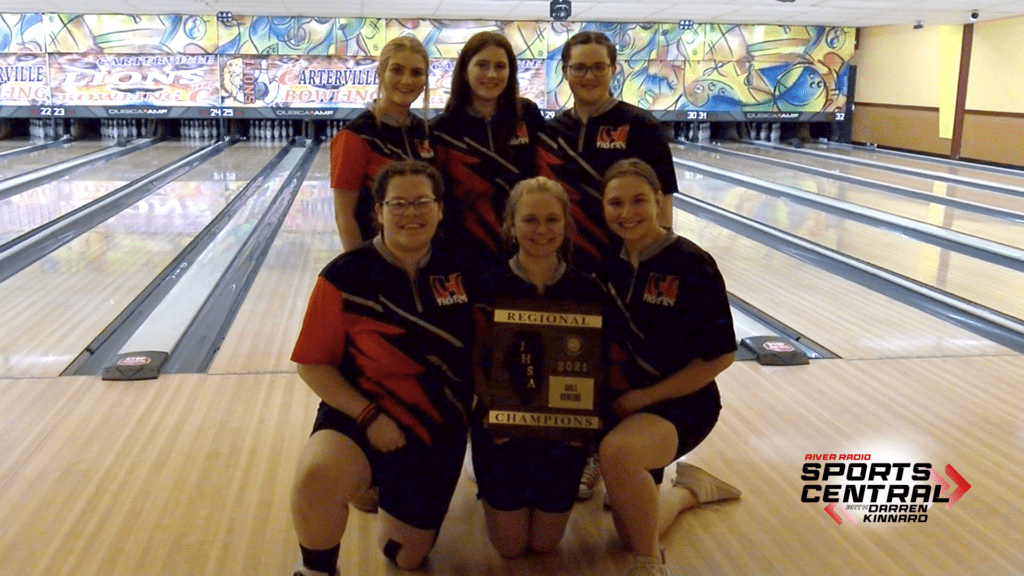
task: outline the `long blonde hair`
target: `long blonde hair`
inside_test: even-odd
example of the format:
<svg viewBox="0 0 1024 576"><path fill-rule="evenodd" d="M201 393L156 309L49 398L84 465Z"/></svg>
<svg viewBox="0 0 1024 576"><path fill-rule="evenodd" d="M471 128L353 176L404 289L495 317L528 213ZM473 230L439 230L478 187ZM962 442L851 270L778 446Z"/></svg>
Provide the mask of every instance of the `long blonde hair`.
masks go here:
<svg viewBox="0 0 1024 576"><path fill-rule="evenodd" d="M384 91L383 84L383 78L392 57L397 53L403 51L410 51L423 58L426 77L423 95L423 120L427 121L430 96L429 80L430 68L430 60L426 49L420 40L414 36L406 35L394 38L386 43L382 49L378 65L378 101L382 96ZM374 115L379 119L375 108Z"/></svg>

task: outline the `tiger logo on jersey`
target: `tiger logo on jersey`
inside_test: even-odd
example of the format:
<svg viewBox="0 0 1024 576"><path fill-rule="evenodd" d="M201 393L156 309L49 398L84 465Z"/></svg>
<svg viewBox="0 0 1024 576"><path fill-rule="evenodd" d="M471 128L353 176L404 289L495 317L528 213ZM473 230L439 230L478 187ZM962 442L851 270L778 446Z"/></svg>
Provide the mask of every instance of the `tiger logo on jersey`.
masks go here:
<svg viewBox="0 0 1024 576"><path fill-rule="evenodd" d="M521 120L516 127L515 135L509 140L509 145L513 146L518 145L524 145L529 143L529 135L526 122Z"/></svg>
<svg viewBox="0 0 1024 576"><path fill-rule="evenodd" d="M442 276L430 276L430 282L435 299L439 306L458 304L463 304L468 302L468 298L464 288L461 273L453 273L446 277Z"/></svg>
<svg viewBox="0 0 1024 576"><path fill-rule="evenodd" d="M430 159L434 158L434 153L430 144L428 140L414 140L415 146L419 155L422 159Z"/></svg>
<svg viewBox="0 0 1024 576"><path fill-rule="evenodd" d="M625 150L629 131L629 123L618 127L606 126L600 126L596 141L596 147L600 149L608 149Z"/></svg>
<svg viewBox="0 0 1024 576"><path fill-rule="evenodd" d="M655 273L651 273L643 294L643 301L646 303L667 306L674 306L677 300L679 284L679 276L665 276Z"/></svg>

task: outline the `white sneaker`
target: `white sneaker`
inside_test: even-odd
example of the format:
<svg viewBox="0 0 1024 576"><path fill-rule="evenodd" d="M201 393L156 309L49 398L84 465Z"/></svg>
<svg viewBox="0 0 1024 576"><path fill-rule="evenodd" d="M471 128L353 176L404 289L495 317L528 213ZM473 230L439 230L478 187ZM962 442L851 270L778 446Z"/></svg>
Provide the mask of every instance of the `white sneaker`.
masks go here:
<svg viewBox="0 0 1024 576"><path fill-rule="evenodd" d="M672 485L688 489L695 495L701 504L739 498L742 493L739 489L717 478L700 468L680 461L676 468L676 475Z"/></svg>
<svg viewBox="0 0 1024 576"><path fill-rule="evenodd" d="M589 500L593 495L595 486L602 476L600 467L597 455L594 455L589 458L582 475L580 481L577 500Z"/></svg>
<svg viewBox="0 0 1024 576"><path fill-rule="evenodd" d="M632 565L623 573L623 576L671 576L666 566L654 558L642 556L638 556L634 558Z"/></svg>

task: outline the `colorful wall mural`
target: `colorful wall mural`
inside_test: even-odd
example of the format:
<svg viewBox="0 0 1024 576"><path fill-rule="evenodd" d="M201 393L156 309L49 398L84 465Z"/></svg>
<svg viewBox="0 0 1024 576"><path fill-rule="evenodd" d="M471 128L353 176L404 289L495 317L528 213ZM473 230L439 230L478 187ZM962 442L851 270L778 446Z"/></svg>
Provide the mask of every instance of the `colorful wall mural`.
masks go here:
<svg viewBox="0 0 1024 576"><path fill-rule="evenodd" d="M562 46L571 35L582 30L602 31L617 45L619 60L611 88L619 98L650 110L663 119L742 119L760 114L793 119L831 119L831 115L845 111L848 63L854 52L854 29L838 27L703 24L685 30L675 23L618 23L474 21L238 16L220 22L215 15L85 15L50 13L42 14L0 14L0 106L118 106L252 109L337 110L339 115L360 109L376 95L376 60L388 38L411 34L423 41L432 58L429 108L442 109L450 91L452 65L468 37L484 29L501 33L511 40L519 58L521 93L551 112L571 105L571 94L561 71Z"/></svg>

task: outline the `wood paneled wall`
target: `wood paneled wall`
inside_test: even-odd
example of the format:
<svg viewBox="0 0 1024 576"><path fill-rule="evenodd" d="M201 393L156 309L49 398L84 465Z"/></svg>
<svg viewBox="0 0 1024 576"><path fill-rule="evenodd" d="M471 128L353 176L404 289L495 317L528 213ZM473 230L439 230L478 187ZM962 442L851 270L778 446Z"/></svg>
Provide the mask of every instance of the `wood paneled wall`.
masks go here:
<svg viewBox="0 0 1024 576"><path fill-rule="evenodd" d="M951 140L939 138L939 108L867 103L857 102L853 117L852 141L856 143L872 143L886 147L949 156Z"/></svg>
<svg viewBox="0 0 1024 576"><path fill-rule="evenodd" d="M966 110L964 120L964 134L961 152L961 158L1024 167L1024 114L989 112Z"/></svg>
<svg viewBox="0 0 1024 576"><path fill-rule="evenodd" d="M852 142L862 144L873 143L885 147L946 156L950 155L952 141L938 137L939 108L857 102L853 118ZM1024 167L1024 114L990 112L965 110L961 159Z"/></svg>

